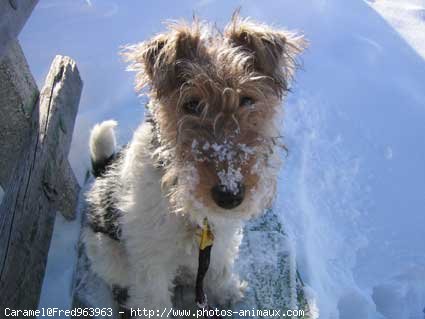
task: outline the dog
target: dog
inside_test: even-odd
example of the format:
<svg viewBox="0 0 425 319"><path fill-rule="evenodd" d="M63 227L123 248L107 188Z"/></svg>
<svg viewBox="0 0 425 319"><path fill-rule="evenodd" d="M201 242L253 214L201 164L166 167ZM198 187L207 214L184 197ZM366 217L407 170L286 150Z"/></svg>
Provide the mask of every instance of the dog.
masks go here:
<svg viewBox="0 0 425 319"><path fill-rule="evenodd" d="M115 290L118 302L125 308L171 309L175 284L194 285L198 263L199 231L206 219L215 238L206 279L206 290L211 301L220 305L236 302L242 298L245 285L233 268L243 236L242 228L245 221L260 215L270 206L275 195L277 177L280 165L282 102L289 90L291 81L298 64L298 56L306 46L303 36L256 22L235 13L222 33L217 28L195 18L192 22L169 22L167 31L139 44L127 46L122 54L130 64L129 69L136 72L136 90L147 93L149 97L145 119L135 132L131 142L118 152L115 134L116 121L110 120L98 124L92 129L89 145L95 180L87 195L88 206L87 223L83 237L86 249L93 271Z"/></svg>

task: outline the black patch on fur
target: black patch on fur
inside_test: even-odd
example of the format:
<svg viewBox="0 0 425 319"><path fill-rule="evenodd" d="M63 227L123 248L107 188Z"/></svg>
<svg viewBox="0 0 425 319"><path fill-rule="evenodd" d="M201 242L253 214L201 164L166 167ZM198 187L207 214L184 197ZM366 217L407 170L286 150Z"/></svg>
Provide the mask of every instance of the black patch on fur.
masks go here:
<svg viewBox="0 0 425 319"><path fill-rule="evenodd" d="M111 239L119 241L121 237L121 229L118 222L118 219L120 215L120 211L112 206L114 205L110 203L106 205L103 215L96 214L91 214L94 210L89 207L88 220L88 224L92 230L96 233L102 233L109 236ZM106 196L109 194L105 194Z"/></svg>
<svg viewBox="0 0 425 319"><path fill-rule="evenodd" d="M92 166L92 172L93 174L96 178L102 176L106 173L107 169L114 161L116 157L116 154L114 154L109 157L109 158L101 160L95 161L93 159L91 160Z"/></svg>
<svg viewBox="0 0 425 319"><path fill-rule="evenodd" d="M112 288L112 292L114 300L116 301L119 307L119 311L121 315L118 317L121 319L131 319L131 311L124 305L127 301L129 296L128 293L128 288L124 288L117 285L113 285Z"/></svg>
<svg viewBox="0 0 425 319"><path fill-rule="evenodd" d="M124 287L121 287L117 285L113 285L112 290L112 292L114 299L120 306L124 306L128 299L128 288Z"/></svg>
<svg viewBox="0 0 425 319"><path fill-rule="evenodd" d="M89 203L88 207L87 218L89 227L96 233L102 233L110 237L111 239L119 241L121 237L121 229L119 223L119 217L121 216L121 212L115 205L117 201L115 195L119 186L116 183L114 176L109 176L108 169L117 161L121 158L123 151L122 149L121 151L115 154L103 161L98 161L96 162L92 161L93 173L96 179L102 179L107 182L110 186L107 191L102 193L99 202L95 203ZM103 209L99 209L100 206Z"/></svg>

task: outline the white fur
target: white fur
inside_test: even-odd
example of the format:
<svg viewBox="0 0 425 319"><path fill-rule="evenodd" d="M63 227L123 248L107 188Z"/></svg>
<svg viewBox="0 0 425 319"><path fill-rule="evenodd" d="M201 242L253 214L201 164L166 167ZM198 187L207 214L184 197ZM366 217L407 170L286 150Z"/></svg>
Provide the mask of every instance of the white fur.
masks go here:
<svg viewBox="0 0 425 319"><path fill-rule="evenodd" d="M110 284L116 284L129 287L128 307L143 307L155 310L172 307L172 293L176 279L193 286L198 265L198 239L197 234L204 218L207 217L215 235L210 267L205 281L208 295L211 301L222 304L227 301L241 298L244 285L233 271L233 266L242 238L242 230L243 220L260 215L269 204L274 195L275 182L279 166L277 151L267 164L261 162L256 167L261 177L258 188L247 196L240 206L230 211L218 208L214 209L204 207L192 194L198 182L196 171L189 165L178 172L178 189L175 198L178 202L178 207L171 208L169 200L165 193L170 191L161 188L162 169L155 167L151 150L152 130L151 124L145 122L137 130L119 165L112 169L113 179L121 183L117 205L123 213L119 221L122 231L120 244L101 234L95 234L90 230L86 230L84 237L87 247L87 253L93 265L94 271ZM110 134L116 122L104 123L93 129L92 136L109 136L103 140L115 140ZM99 195L109 187L99 178L88 195L89 202L95 203ZM98 151L96 147L95 154L106 154Z"/></svg>
<svg viewBox="0 0 425 319"><path fill-rule="evenodd" d="M94 162L104 160L108 158L114 154L116 149L116 139L114 130L117 125L117 122L113 120L108 120L94 126L91 132L90 137L89 143L90 153L91 157Z"/></svg>
<svg viewBox="0 0 425 319"><path fill-rule="evenodd" d="M89 228L85 228L83 234L83 240L85 243L86 252L92 261L92 267L94 272L102 276L102 277L107 283L114 284L120 284L120 286L129 286L128 278L129 266L127 260L127 256L125 252L125 249L121 243L111 239L107 236L101 233L95 233Z"/></svg>

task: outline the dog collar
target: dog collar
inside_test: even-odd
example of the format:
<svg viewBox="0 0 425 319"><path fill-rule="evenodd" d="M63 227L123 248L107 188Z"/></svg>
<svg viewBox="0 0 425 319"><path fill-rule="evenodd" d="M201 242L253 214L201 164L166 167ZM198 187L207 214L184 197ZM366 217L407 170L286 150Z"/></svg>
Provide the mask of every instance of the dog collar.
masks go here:
<svg viewBox="0 0 425 319"><path fill-rule="evenodd" d="M213 244L214 240L214 236L213 232L212 232L207 218L204 218L202 228L201 227L200 241L199 246L200 250L204 250L206 247L214 245Z"/></svg>

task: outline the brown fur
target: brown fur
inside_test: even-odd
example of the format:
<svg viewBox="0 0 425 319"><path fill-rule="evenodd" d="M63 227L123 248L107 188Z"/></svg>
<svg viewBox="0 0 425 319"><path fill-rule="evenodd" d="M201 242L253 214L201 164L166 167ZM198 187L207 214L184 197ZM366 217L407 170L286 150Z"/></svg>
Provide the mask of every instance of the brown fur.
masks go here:
<svg viewBox="0 0 425 319"><path fill-rule="evenodd" d="M217 154L210 148L201 146L216 144L227 145L236 155L232 165L240 168L246 190L254 189L259 178L252 168L261 159L266 163L277 137L270 134L274 116L289 88L289 83L296 67L296 56L305 48L305 42L302 37L242 18L236 12L222 34L216 29L196 19L190 24L183 22L169 23L167 32L158 35L148 41L127 47L123 53L126 59L131 62L131 68L136 71L136 88L140 90L149 85L150 109L159 127L162 148L170 150L174 157L172 162L167 168L163 181L164 185L168 187L175 183L178 170L183 168L186 162L194 163L200 179L195 196L201 199L206 206L214 205L210 195L211 187L219 183L218 171L228 169L230 164L225 160L217 159ZM200 114L188 114L185 104L193 100L200 101ZM244 154L241 144L256 150L251 154ZM254 101L254 105L240 105L246 96Z"/></svg>

